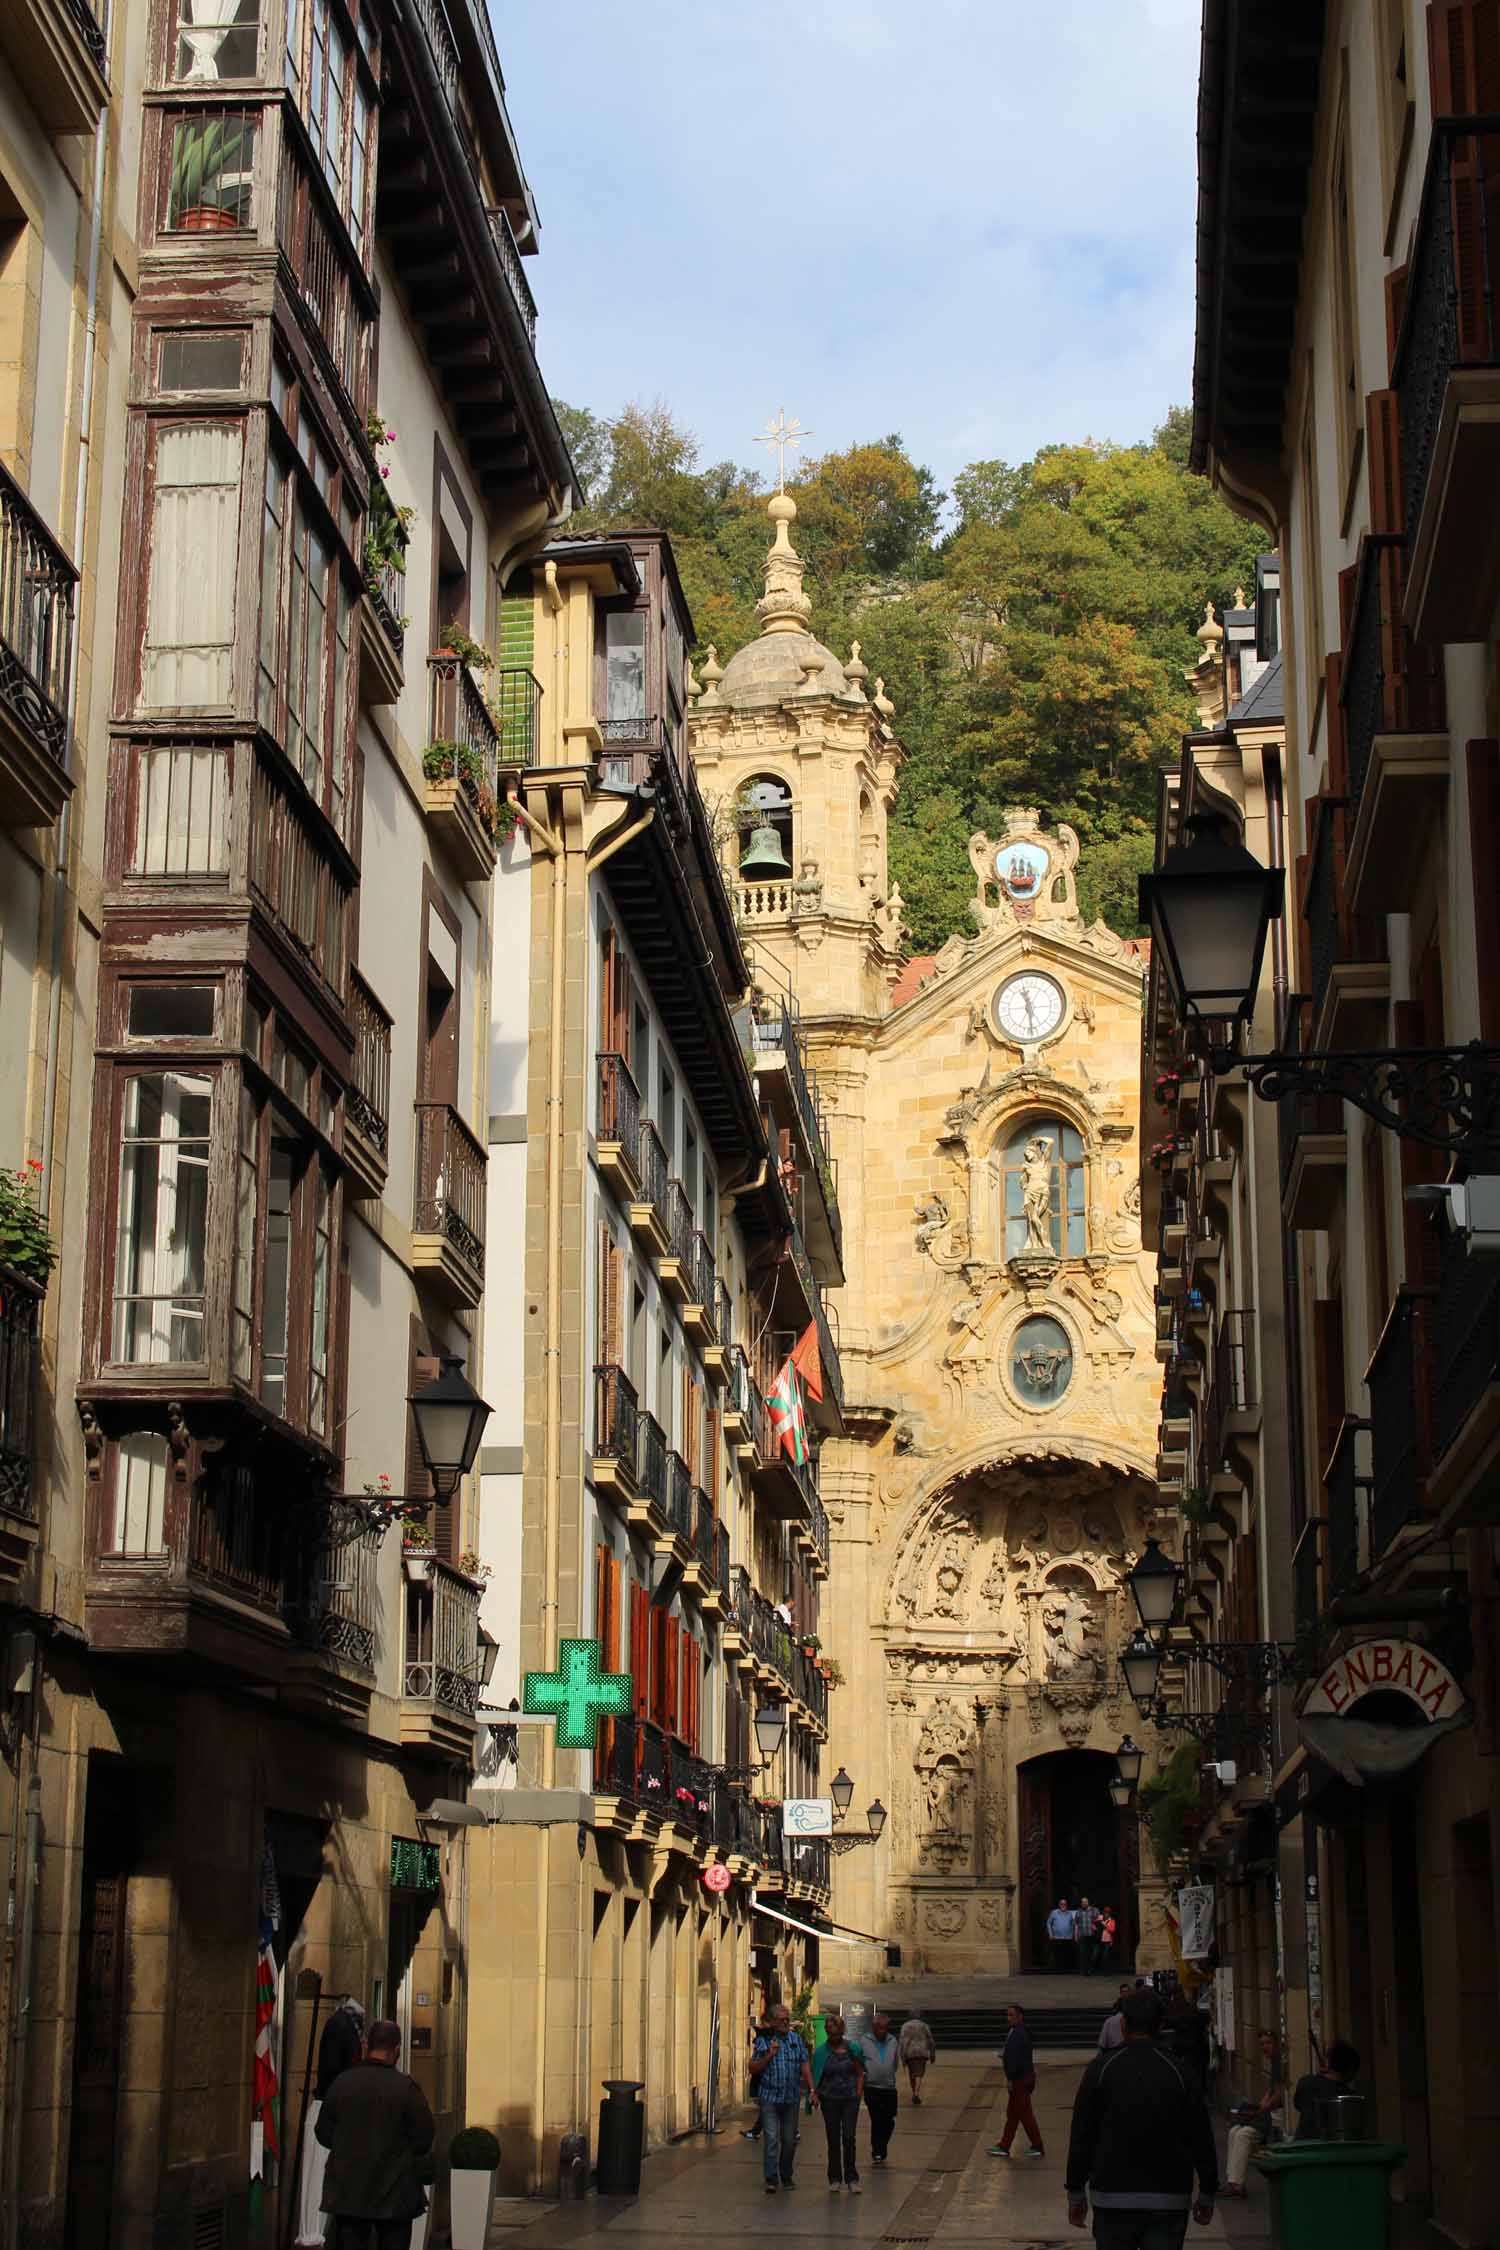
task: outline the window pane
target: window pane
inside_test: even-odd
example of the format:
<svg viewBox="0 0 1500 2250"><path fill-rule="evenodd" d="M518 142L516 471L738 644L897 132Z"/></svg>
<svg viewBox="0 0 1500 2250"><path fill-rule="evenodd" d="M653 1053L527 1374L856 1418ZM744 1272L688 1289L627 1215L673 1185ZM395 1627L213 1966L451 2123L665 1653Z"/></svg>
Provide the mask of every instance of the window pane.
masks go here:
<svg viewBox="0 0 1500 2250"><path fill-rule="evenodd" d="M237 424L202 424L163 428L156 446L156 484L142 672L142 702L152 708L227 704L231 698L241 434Z"/></svg>
<svg viewBox="0 0 1500 2250"><path fill-rule="evenodd" d="M269 1167L264 1263L264 1296L261 1341L261 1399L277 1413L285 1412L286 1372L290 1316L292 1230L296 1153L293 1143L273 1136Z"/></svg>
<svg viewBox="0 0 1500 2250"><path fill-rule="evenodd" d="M644 635L645 617L637 612L609 615L606 622L607 677L607 717L613 721L645 717Z"/></svg>
<svg viewBox="0 0 1500 2250"><path fill-rule="evenodd" d="M206 84L229 79L253 78L257 73L259 0L184 0L179 14L179 30L174 76L185 83Z"/></svg>
<svg viewBox="0 0 1500 2250"><path fill-rule="evenodd" d="M140 1432L122 1439L117 1447L112 1551L118 1555L155 1556L165 1552L165 1512L169 1459L168 1445L165 1436Z"/></svg>
<svg viewBox="0 0 1500 2250"><path fill-rule="evenodd" d="M211 232L248 227L251 223L255 141L254 113L236 110L201 110L172 124L165 224L168 231Z"/></svg>
<svg viewBox="0 0 1500 2250"><path fill-rule="evenodd" d="M263 519L260 598L259 717L270 732L276 733L277 676L282 594L282 537L285 502L286 473L273 454L268 461L265 509Z"/></svg>
<svg viewBox="0 0 1500 2250"><path fill-rule="evenodd" d="M129 991L128 1032L130 1037L167 1039L212 1037L214 1031L216 986L173 984L133 984Z"/></svg>
<svg viewBox="0 0 1500 2250"><path fill-rule="evenodd" d="M158 746L143 745L137 752L136 830L130 872L152 878L186 878L227 872L229 855L230 827L229 758L223 745L166 744Z"/></svg>
<svg viewBox="0 0 1500 2250"><path fill-rule="evenodd" d="M236 1189L236 1231L231 1354L232 1374L248 1384L253 1374L254 1272L258 1178L259 1107L248 1090L242 1089L240 1102Z"/></svg>
<svg viewBox="0 0 1500 2250"><path fill-rule="evenodd" d="M238 334L165 335L159 343L158 388L165 392L223 392L240 390L243 378L243 340Z"/></svg>
<svg viewBox="0 0 1500 2250"><path fill-rule="evenodd" d="M205 1262L212 1081L208 1077L171 1072L132 1076L125 1097L116 1251L113 1356L117 1361L154 1363L200 1361L204 1358Z"/></svg>
<svg viewBox="0 0 1500 2250"><path fill-rule="evenodd" d="M328 1404L328 1357L332 1272L332 1198L326 1176L320 1166L316 1172L312 1298L310 1310L309 1422L313 1430L325 1429Z"/></svg>

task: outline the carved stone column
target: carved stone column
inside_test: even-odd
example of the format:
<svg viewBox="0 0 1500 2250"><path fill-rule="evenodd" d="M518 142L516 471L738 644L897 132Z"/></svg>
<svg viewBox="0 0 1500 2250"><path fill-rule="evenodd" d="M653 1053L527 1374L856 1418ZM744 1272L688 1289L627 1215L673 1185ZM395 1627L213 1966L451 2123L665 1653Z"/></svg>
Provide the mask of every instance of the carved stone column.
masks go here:
<svg viewBox="0 0 1500 2250"><path fill-rule="evenodd" d="M981 1880L991 1883L1009 1874L1009 1764L1005 1731L1009 1708L1008 1697L981 1698L976 1705L979 1746L979 1803L976 1827L976 1866Z"/></svg>

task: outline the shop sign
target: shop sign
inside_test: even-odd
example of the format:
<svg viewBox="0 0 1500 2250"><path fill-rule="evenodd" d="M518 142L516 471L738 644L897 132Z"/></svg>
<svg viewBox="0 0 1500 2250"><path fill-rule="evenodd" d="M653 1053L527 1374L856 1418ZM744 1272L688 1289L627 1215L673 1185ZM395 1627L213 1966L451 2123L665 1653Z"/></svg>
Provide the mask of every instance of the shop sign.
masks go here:
<svg viewBox="0 0 1500 2250"><path fill-rule="evenodd" d="M732 1879L730 1869L724 1864L716 1862L707 1867L703 1872L702 1880L706 1888L714 1894L722 1894L728 1890Z"/></svg>
<svg viewBox="0 0 1500 2250"><path fill-rule="evenodd" d="M1452 1672L1430 1650L1410 1641L1383 1636L1349 1646L1321 1675L1302 1707L1301 1716L1323 1715L1337 1718L1347 1716L1363 1697L1379 1692L1402 1694L1421 1711L1430 1724L1457 1718L1465 1708L1462 1690Z"/></svg>
<svg viewBox="0 0 1500 2250"><path fill-rule="evenodd" d="M600 1720L629 1717L634 1708L632 1676L605 1671L602 1645L598 1639L566 1638L560 1641L557 1672L527 1671L522 1678L522 1710L529 1716L554 1716L557 1721L556 1743L559 1748L595 1751Z"/></svg>
<svg viewBox="0 0 1500 2250"><path fill-rule="evenodd" d="M1185 1962L1206 1960L1214 1946L1214 1917L1215 1897L1213 1885L1187 1885L1178 1890L1178 1906L1181 1950Z"/></svg>
<svg viewBox="0 0 1500 2250"><path fill-rule="evenodd" d="M438 1846L420 1840L394 1837L391 1842L390 1867L390 1884L393 1889L435 1892L439 1889L440 1875Z"/></svg>
<svg viewBox="0 0 1500 2250"><path fill-rule="evenodd" d="M784 1833L791 1837L831 1836L833 1829L833 1808L831 1799L810 1799L786 1798L782 1806L782 1822Z"/></svg>

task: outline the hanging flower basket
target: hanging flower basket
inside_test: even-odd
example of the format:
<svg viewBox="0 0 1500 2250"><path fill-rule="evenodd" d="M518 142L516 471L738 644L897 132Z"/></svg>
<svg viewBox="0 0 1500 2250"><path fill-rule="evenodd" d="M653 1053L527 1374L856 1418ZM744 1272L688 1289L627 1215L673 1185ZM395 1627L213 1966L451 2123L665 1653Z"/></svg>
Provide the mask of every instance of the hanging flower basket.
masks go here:
<svg viewBox="0 0 1500 2250"><path fill-rule="evenodd" d="M403 1563L407 1580L412 1584L426 1583L429 1576L429 1564L436 1559L436 1550L432 1547L405 1546L403 1550Z"/></svg>
<svg viewBox="0 0 1500 2250"><path fill-rule="evenodd" d="M1158 1074L1154 1081L1154 1090L1157 1101L1162 1104L1168 1106L1175 1104L1180 1097L1182 1081L1180 1072L1173 1070L1167 1070Z"/></svg>

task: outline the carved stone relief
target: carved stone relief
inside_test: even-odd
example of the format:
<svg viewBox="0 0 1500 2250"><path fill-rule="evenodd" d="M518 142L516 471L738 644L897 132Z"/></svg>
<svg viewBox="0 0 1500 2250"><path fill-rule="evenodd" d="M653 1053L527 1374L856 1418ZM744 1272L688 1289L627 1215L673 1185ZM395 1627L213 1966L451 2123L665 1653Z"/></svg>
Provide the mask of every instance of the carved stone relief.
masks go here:
<svg viewBox="0 0 1500 2250"><path fill-rule="evenodd" d="M928 1897L923 1902L923 1920L925 1928L934 1936L952 1938L960 1934L966 1926L967 1914L965 1902L959 1899Z"/></svg>

